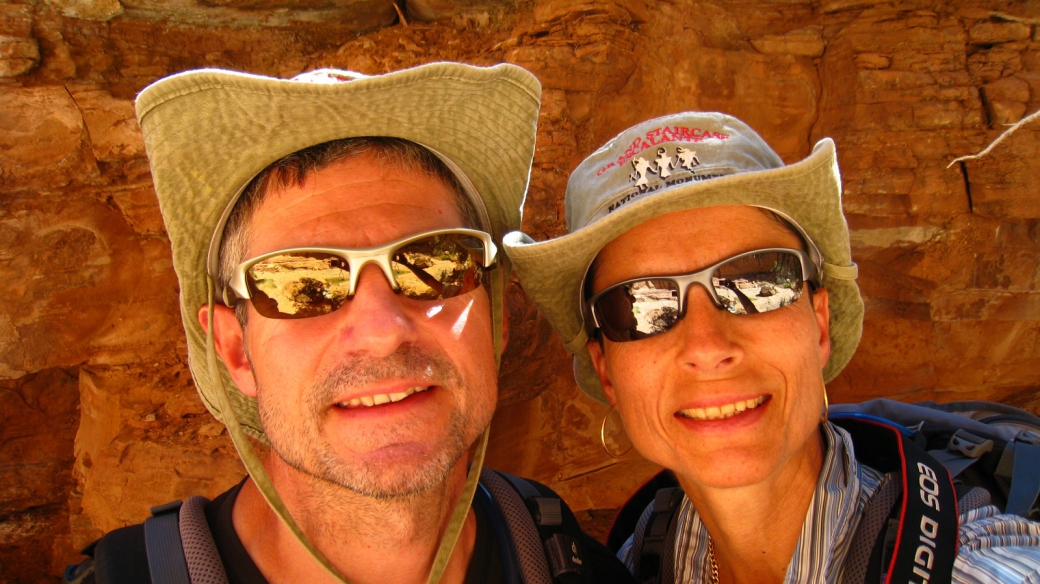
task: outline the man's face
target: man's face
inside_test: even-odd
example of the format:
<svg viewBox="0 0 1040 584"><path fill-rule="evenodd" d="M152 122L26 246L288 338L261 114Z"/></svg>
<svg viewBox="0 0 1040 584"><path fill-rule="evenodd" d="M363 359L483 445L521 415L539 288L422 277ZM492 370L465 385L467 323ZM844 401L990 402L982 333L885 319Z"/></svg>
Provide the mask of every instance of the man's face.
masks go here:
<svg viewBox="0 0 1040 584"><path fill-rule="evenodd" d="M423 491L442 480L489 423L497 400L497 376L488 292L484 287L443 301L419 301L394 293L380 268L370 263L362 269L355 296L336 312L312 318L278 320L261 317L250 304L246 328L239 327L231 309L217 307L216 337L219 351L241 391L258 399L261 420L275 454L295 469L357 492L384 498ZM270 192L250 223L246 258L288 247L319 246L358 248L384 244L422 231L463 226L449 190L440 180L419 170L387 167L370 156L345 160L313 174L303 186ZM400 401L368 406L392 395L415 392Z"/></svg>
<svg viewBox="0 0 1040 584"><path fill-rule="evenodd" d="M801 298L788 306L760 314L736 315L716 308L702 286L691 286L685 316L671 330L645 339L619 343L591 341L588 346L608 399L617 404L634 445L648 458L701 484L716 487L734 487L755 484L780 470L807 462L819 446L816 431L822 412L824 387L821 370L829 355L827 294L824 289L808 295L806 283ZM666 214L647 221L612 241L598 256L592 291L597 293L612 284L639 276L683 274L696 271L743 252L770 247L800 248L800 241L790 230L755 208L741 206L704 208ZM726 419L706 419L707 408L732 406L750 400L762 403Z"/></svg>

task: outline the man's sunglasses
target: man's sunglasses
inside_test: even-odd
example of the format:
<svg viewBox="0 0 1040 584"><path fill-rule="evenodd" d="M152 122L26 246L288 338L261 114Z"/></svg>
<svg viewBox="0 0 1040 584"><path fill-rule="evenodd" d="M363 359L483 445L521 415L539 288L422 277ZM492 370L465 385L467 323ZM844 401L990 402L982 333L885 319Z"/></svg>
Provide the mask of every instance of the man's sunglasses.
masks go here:
<svg viewBox="0 0 1040 584"><path fill-rule="evenodd" d="M699 271L687 274L635 278L615 284L594 295L586 304L587 320L609 340L616 342L639 340L667 332L685 315L689 292L694 283L704 287L717 308L739 315L763 313L789 305L800 298L804 281L816 282L817 270L807 254L797 249L769 248L742 253Z"/></svg>
<svg viewBox="0 0 1040 584"><path fill-rule="evenodd" d="M258 313L267 318L284 319L306 318L324 315L341 308L355 294L361 269L370 262L380 267L394 290L416 300L442 300L470 292L481 285L485 271L494 265L497 249L488 233L460 228L429 231L394 241L385 245L358 249L305 247L277 250L244 261L235 268L228 286L238 298L250 299Z"/></svg>

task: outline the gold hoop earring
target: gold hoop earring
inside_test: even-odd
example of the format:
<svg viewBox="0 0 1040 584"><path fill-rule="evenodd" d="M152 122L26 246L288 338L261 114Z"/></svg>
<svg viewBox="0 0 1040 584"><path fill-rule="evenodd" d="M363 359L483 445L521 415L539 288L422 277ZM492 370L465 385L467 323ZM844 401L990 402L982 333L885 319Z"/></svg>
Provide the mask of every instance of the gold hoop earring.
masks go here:
<svg viewBox="0 0 1040 584"><path fill-rule="evenodd" d="M821 424L825 424L828 420L829 410L829 403L826 388L823 395L824 399L823 408L821 418Z"/></svg>
<svg viewBox="0 0 1040 584"><path fill-rule="evenodd" d="M611 405L605 414L601 423L600 436L602 445L606 453L613 458L621 458L631 451L633 446L631 441L625 431L623 421L620 412ZM611 434L609 441L613 446L613 450L608 444L608 420L610 420ZM612 412L616 412L617 416L611 417Z"/></svg>

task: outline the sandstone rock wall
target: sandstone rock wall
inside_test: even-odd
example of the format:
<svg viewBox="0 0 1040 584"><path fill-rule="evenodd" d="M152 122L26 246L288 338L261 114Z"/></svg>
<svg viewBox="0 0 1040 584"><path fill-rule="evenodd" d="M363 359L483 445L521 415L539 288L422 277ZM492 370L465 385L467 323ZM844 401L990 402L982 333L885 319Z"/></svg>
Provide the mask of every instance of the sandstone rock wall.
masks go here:
<svg viewBox="0 0 1040 584"><path fill-rule="evenodd" d="M829 386L833 402L885 396L908 400L997 399L1040 412L1040 226L1037 187L1040 120L1032 118L983 156L950 165L955 158L981 151L1008 127L1040 108L1040 6L1014 1L874 2L859 0L786 0L773 2L509 0L335 0L286 1L12 0L0 8L0 414L0 582L53 582L79 549L105 531L144 518L149 506L193 493L215 495L243 476L223 428L211 420L193 391L177 309L177 284L132 108L133 95L154 79L189 68L218 66L284 77L324 65L377 73L437 60L519 64L536 72L546 90L524 229L539 239L564 232L562 197L568 173L583 157L621 130L643 119L685 109L712 109L734 114L758 130L788 162L799 160L821 136L834 137L845 181L845 203L867 311L863 344L847 370ZM597 443L602 407L578 395L562 345L514 284L510 289L511 343L502 371L502 407L495 422L489 459L494 466L545 481L562 493L591 529L603 531L618 503L655 468L634 454L613 461Z"/></svg>

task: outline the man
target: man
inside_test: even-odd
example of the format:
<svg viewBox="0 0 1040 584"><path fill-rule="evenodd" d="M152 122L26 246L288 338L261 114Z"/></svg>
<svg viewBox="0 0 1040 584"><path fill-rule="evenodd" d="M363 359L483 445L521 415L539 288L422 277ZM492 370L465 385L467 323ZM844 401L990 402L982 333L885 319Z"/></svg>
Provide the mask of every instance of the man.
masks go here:
<svg viewBox="0 0 1040 584"><path fill-rule="evenodd" d="M891 582L1040 582L1040 524L1000 512L987 491L962 489L955 501L952 481L938 461L903 438L899 428L861 421L829 422L825 386L850 360L860 339L864 306L856 285L833 142L823 139L805 160L787 166L747 124L724 114L690 112L649 120L630 128L584 160L569 179L566 202L569 235L539 243L520 233L508 234L504 243L525 289L575 354L575 376L584 392L618 410L635 449L673 472L679 488L658 489L619 552L639 581L780 583L880 581L886 572ZM890 562L884 530L891 508L900 522ZM1033 438L1024 436L1015 454L1034 452ZM1037 490L1032 490L1023 511L1033 509Z"/></svg>
<svg viewBox="0 0 1040 584"><path fill-rule="evenodd" d="M287 81L216 70L192 71L159 81L141 92L137 108L181 287L181 305L192 371L204 403L227 428L251 477L210 503L198 498L155 509L147 522L108 534L92 550L97 582L348 582L365 583L553 581L626 582L624 568L601 546L579 532L573 516L546 487L481 469L489 424L497 401L497 367L506 338L504 290L509 264L495 252L502 233L518 227L533 152L540 88L532 74L507 64L489 68L440 63L375 77L324 69ZM270 453L258 456L248 437L268 442ZM524 503L545 510L533 520Z"/></svg>

